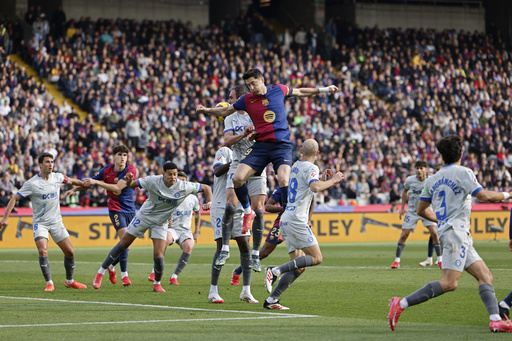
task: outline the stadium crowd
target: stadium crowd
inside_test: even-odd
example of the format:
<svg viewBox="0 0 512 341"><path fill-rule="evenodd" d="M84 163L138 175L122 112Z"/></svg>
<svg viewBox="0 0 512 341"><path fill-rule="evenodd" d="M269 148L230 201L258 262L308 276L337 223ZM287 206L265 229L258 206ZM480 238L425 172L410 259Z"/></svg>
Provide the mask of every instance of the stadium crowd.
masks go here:
<svg viewBox="0 0 512 341"><path fill-rule="evenodd" d="M61 8L48 21L40 9L31 8L25 19L33 29L31 41L24 41L20 22L6 22L7 34L0 38L0 157L2 177L0 183L0 205L4 205L10 194L37 171L36 155L47 150L56 155L56 170L80 179L94 175L102 166L112 162L112 147L123 142L132 149L131 162L136 166L140 177L158 173L165 160L172 160L195 181L213 184L212 164L216 149L223 144L223 124L194 110L199 103L209 106L226 99L230 88L242 82L241 76L247 68L258 67L263 71L267 84L282 83L293 87L337 85L341 90L337 95L287 100L286 105L297 160L303 140L314 137L320 144L319 169L331 168L344 171L348 180L316 196L317 204L375 204L399 201L405 178L413 172L414 161L424 159L432 168L442 161L435 148L435 141L445 134L458 134L464 138L466 151L463 163L474 171L483 187L500 191L510 191L512 158L511 129L511 99L512 65L508 51L511 46L496 33L388 29L354 27L333 18L322 29L300 27L295 33L288 28L279 33L255 12L205 27L194 27L190 22L117 19L67 19ZM64 205L105 205L106 196L100 189L67 199ZM66 101L59 106L44 84L43 79L56 84L66 97L89 114L83 121ZM38 79L28 76L26 70L10 60L8 53L17 53L37 71ZM270 192L276 185L274 171L268 169ZM144 193L138 190L136 203L145 201Z"/></svg>

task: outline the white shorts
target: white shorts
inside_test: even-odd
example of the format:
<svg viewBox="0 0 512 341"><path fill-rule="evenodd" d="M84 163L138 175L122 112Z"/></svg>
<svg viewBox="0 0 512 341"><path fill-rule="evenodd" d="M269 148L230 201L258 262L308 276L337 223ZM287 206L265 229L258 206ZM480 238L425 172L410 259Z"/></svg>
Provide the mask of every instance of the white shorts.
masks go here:
<svg viewBox="0 0 512 341"><path fill-rule="evenodd" d="M173 238L173 244L177 242L180 246L182 242L183 242L188 239L190 239L194 240L192 231L190 229L172 228L172 227L167 229L169 234L170 232Z"/></svg>
<svg viewBox="0 0 512 341"><path fill-rule="evenodd" d="M419 216L418 214L411 212L406 212L402 226L402 229L408 229L412 230L416 228L418 221L422 220L424 227L432 226L436 226L436 223L424 218Z"/></svg>
<svg viewBox="0 0 512 341"><path fill-rule="evenodd" d="M288 249L288 253L293 252L293 251L318 244L316 237L306 222L298 222L291 218L287 210L281 215L280 226L280 231L285 243L286 243Z"/></svg>
<svg viewBox="0 0 512 341"><path fill-rule="evenodd" d="M147 230L151 230L150 231L149 235L151 239L160 239L167 240L168 222L159 226L154 223L141 217L137 215L132 220L128 226L126 232L133 236L137 238L143 238L144 234Z"/></svg>
<svg viewBox="0 0 512 341"><path fill-rule="evenodd" d="M214 241L222 237L222 220L224 215L225 209L223 208L219 208L215 207L210 210L210 214L212 226L214 233ZM233 220L233 228L231 232L231 239L244 236L250 236L251 234L250 230L244 234L241 233L242 227L243 214L243 210L240 204L239 204L234 215Z"/></svg>
<svg viewBox="0 0 512 341"><path fill-rule="evenodd" d="M472 264L477 261L482 260L482 259L474 248L473 245L473 241L470 233L462 230L454 230L451 226L439 236L442 249L443 260L442 265L442 269L448 269L462 272Z"/></svg>
<svg viewBox="0 0 512 341"><path fill-rule="evenodd" d="M249 177L246 183L248 190L249 196L251 197L255 195L267 195L267 180L265 176L258 175L254 175ZM236 170L236 167L230 167L227 178L226 184L226 188L235 188L233 183L232 178Z"/></svg>
<svg viewBox="0 0 512 341"><path fill-rule="evenodd" d="M48 240L50 234L53 240L56 244L62 241L69 236L69 234L62 222L61 223L49 225L35 224L33 226L33 233L34 241L44 238Z"/></svg>

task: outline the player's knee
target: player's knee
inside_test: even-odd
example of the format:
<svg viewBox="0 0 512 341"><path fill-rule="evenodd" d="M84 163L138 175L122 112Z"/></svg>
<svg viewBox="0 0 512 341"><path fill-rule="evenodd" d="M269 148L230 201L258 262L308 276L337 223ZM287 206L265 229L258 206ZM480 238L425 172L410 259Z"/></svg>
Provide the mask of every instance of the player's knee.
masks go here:
<svg viewBox="0 0 512 341"><path fill-rule="evenodd" d="M48 255L47 249L45 248L38 248L38 251L39 257L47 257Z"/></svg>
<svg viewBox="0 0 512 341"><path fill-rule="evenodd" d="M306 270L305 266L304 268L300 268L296 270L299 274L303 274L305 272L303 271L307 271Z"/></svg>
<svg viewBox="0 0 512 341"><path fill-rule="evenodd" d="M243 178L239 176L236 176L236 172L232 179L234 187L235 188L241 187L244 183L245 182Z"/></svg>
<svg viewBox="0 0 512 341"><path fill-rule="evenodd" d="M64 252L65 257L69 258L73 258L74 256L74 250L68 250Z"/></svg>
<svg viewBox="0 0 512 341"><path fill-rule="evenodd" d="M236 206L230 203L227 203L225 209L225 214L227 217L231 217L235 214L236 210Z"/></svg>
<svg viewBox="0 0 512 341"><path fill-rule="evenodd" d="M439 282L444 292L447 292L456 290L458 286L458 281L447 281L441 280Z"/></svg>
<svg viewBox="0 0 512 341"><path fill-rule="evenodd" d="M313 259L313 265L318 265L322 263L323 259L323 257L321 253L320 255L314 256Z"/></svg>
<svg viewBox="0 0 512 341"><path fill-rule="evenodd" d="M262 209L259 209L255 210L255 217L256 219L261 218L263 218L264 214Z"/></svg>

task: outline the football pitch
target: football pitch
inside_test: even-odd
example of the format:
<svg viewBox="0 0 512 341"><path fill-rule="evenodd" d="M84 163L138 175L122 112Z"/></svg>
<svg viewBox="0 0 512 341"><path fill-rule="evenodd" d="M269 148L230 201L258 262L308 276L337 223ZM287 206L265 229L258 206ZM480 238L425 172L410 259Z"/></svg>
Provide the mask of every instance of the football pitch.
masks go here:
<svg viewBox="0 0 512 341"><path fill-rule="evenodd" d="M167 249L165 271L162 283L167 293L152 293L152 285L147 279L152 267L152 248L133 245L129 254L129 275L133 285L122 287L118 266L118 283L113 286L105 275L100 290L92 289L92 279L110 248L76 248L75 280L87 284L86 291L64 288L65 273L62 252L58 249L48 249L55 292L44 292L45 283L39 267L37 249L0 249L0 340L24 339L39 340L145 340L149 339L204 340L380 340L384 339L403 340L484 340L509 338L511 335L491 335L488 326L488 315L478 293L478 282L467 273L463 274L457 290L404 311L394 332L387 326L388 299L394 296L403 297L431 281L440 279L441 271L436 267L420 268L417 263L426 258L426 242L409 242L403 254L400 270L389 269L395 255L396 243L365 243L321 244L324 260L321 265L309 268L281 297L281 303L291 309L286 311L263 310L262 303L269 296L263 285L264 272L252 274L252 293L261 304L251 304L238 300L242 287L230 285L231 271L238 266L239 254L235 245L231 246L231 257L221 273L219 293L226 303L214 304L207 302L210 280L211 261L215 246L196 246L188 265L179 277L179 287L167 284L181 253L179 247L173 246ZM512 290L511 253L508 249L508 240L494 241L475 241L475 247L493 272L496 295L500 301ZM263 266L278 265L289 260L285 246L281 245L266 259L261 262Z"/></svg>

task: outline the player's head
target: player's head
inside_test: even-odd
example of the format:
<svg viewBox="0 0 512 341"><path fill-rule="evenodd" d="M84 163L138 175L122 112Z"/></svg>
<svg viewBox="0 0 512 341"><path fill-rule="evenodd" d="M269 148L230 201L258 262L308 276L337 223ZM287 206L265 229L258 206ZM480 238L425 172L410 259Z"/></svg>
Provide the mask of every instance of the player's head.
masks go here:
<svg viewBox="0 0 512 341"><path fill-rule="evenodd" d="M184 181L188 181L188 177L186 173L182 171L179 171L178 174L178 179Z"/></svg>
<svg viewBox="0 0 512 341"><path fill-rule="evenodd" d="M305 140L302 146L301 151L302 155L305 157L317 156L319 152L319 150L318 143L313 139L308 139L306 140Z"/></svg>
<svg viewBox="0 0 512 341"><path fill-rule="evenodd" d="M461 137L457 135L447 135L439 140L436 144L436 147L441 155L445 164L448 165L459 161L462 155L463 149L463 141Z"/></svg>
<svg viewBox="0 0 512 341"><path fill-rule="evenodd" d="M427 162L422 160L419 160L415 162L416 175L418 179L418 180L423 181L426 179L428 166Z"/></svg>
<svg viewBox="0 0 512 341"><path fill-rule="evenodd" d="M114 147L113 151L114 157L114 162L116 166L121 167L124 169L126 166L129 150L126 146L122 145L117 145L119 146Z"/></svg>
<svg viewBox="0 0 512 341"><path fill-rule="evenodd" d="M242 96L248 93L249 93L249 91L246 85L242 84L238 85L237 85L230 89L228 103L232 105L233 104Z"/></svg>
<svg viewBox="0 0 512 341"><path fill-rule="evenodd" d="M54 157L52 153L44 152L38 156L38 160L39 166L41 171L45 173L51 173L53 170L54 161Z"/></svg>
<svg viewBox="0 0 512 341"><path fill-rule="evenodd" d="M176 181L178 177L178 172L177 165L170 161L168 161L164 163L163 168L163 173L164 181L169 187L169 185L173 185Z"/></svg>
<svg viewBox="0 0 512 341"><path fill-rule="evenodd" d="M255 95L260 96L264 95L266 93L266 89L262 72L259 69L253 68L245 72L242 77L250 91Z"/></svg>

